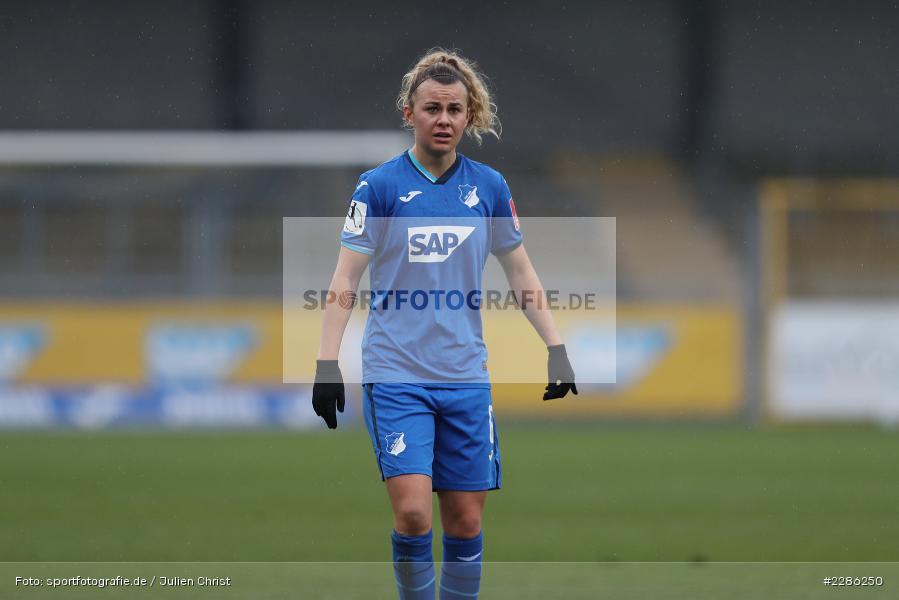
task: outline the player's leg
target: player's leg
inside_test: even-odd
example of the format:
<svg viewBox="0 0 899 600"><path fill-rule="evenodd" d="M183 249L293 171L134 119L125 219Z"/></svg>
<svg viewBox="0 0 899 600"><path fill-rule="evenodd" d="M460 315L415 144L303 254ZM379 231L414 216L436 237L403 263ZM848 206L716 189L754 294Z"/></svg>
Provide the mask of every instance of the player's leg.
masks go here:
<svg viewBox="0 0 899 600"><path fill-rule="evenodd" d="M444 528L444 556L439 588L441 600L470 600L479 594L483 553L482 516L487 490L500 488L501 484L499 453L489 389L462 389L440 390L441 399L435 425L434 487L438 490L441 518Z"/></svg>
<svg viewBox="0 0 899 600"><path fill-rule="evenodd" d="M431 477L419 474L408 474L387 478L386 485L394 515L394 528L391 537L395 575L400 600L434 600L436 581L432 550L432 482Z"/></svg>
<svg viewBox="0 0 899 600"><path fill-rule="evenodd" d="M467 492L463 491L441 490L438 494L440 510L440 515L444 533L451 537L464 539L474 537L480 534L484 507L487 495L486 491Z"/></svg>
<svg viewBox="0 0 899 600"><path fill-rule="evenodd" d="M363 412L394 514L394 526L391 536L394 570L400 600L433 600L435 592L435 576L432 552L432 488L431 471L433 459L434 415L426 396L420 387L396 384L365 385Z"/></svg>
<svg viewBox="0 0 899 600"><path fill-rule="evenodd" d="M443 547L444 553L440 584L440 600L470 600L479 593L482 566L483 538L481 525L485 500L487 495L487 491L454 491L444 490L438 492L441 520L444 532L443 539Z"/></svg>
<svg viewBox="0 0 899 600"><path fill-rule="evenodd" d="M418 474L409 474L391 477L386 480L386 485L394 515L394 529L397 533L407 536L414 536L423 535L430 531L432 526L432 480L429 476Z"/></svg>

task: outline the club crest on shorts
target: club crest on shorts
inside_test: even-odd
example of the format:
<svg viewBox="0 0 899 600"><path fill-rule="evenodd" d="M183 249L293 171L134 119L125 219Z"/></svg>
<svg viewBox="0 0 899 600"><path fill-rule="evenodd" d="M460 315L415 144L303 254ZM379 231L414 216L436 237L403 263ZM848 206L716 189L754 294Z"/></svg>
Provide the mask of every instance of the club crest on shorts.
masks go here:
<svg viewBox="0 0 899 600"><path fill-rule="evenodd" d="M403 452L406 448L404 441L404 432L393 432L385 436L385 438L387 445L387 452L395 456L397 456Z"/></svg>
<svg viewBox="0 0 899 600"><path fill-rule="evenodd" d="M459 186L460 195L460 199L464 204L470 208L472 208L479 203L479 199L477 195L477 187L464 184L460 184Z"/></svg>

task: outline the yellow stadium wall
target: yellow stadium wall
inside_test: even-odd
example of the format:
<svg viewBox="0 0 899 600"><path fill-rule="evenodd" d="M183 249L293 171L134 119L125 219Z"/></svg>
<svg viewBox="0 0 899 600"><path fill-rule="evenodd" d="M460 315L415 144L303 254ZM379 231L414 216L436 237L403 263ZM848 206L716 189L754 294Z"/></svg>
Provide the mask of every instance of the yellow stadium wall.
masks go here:
<svg viewBox="0 0 899 600"><path fill-rule="evenodd" d="M256 345L230 377L233 383L274 384L281 383L283 360L289 355L293 373L310 381L320 332L320 313L305 311L283 313L280 302L219 302L215 303L157 302L150 303L66 304L0 304L0 325L39 324L46 332L46 345L16 379L15 383L51 385L88 385L106 381L140 386L147 383L144 349L146 331L155 324L218 325L250 325L258 336ZM498 413L543 417L590 415L629 416L728 416L738 412L742 393L742 322L738 308L729 306L618 305L617 325L664 323L671 335L671 345L642 377L630 383L587 392L555 402L542 403L542 384L495 383L493 395ZM534 373L533 382L545 375L545 348L520 313L506 310L485 315L485 335L490 353L490 367L495 382L517 380L509 376L513 363L517 372ZM578 318L559 313L556 318L563 335L583 322L583 314ZM282 323L286 323L289 342L286 353L283 349Z"/></svg>
<svg viewBox="0 0 899 600"><path fill-rule="evenodd" d="M728 306L631 305L618 304L617 311L617 327L664 324L671 336L671 346L658 359L644 376L628 384L608 385L601 391L595 389L589 393L550 402L542 402L542 386L530 384L493 384L493 395L497 412L552 418L560 416L593 415L648 417L723 417L735 415L740 407L743 386L742 321L737 308ZM531 333L528 340L519 343L518 357L529 365L526 371L546 374L545 350L536 334ZM517 328L521 339L521 327L527 325L523 315L508 312L502 316L503 324L485 322L488 348L496 347L495 340L511 335L511 327ZM559 314L556 320L562 335L584 323L583 315L573 319Z"/></svg>
<svg viewBox="0 0 899 600"><path fill-rule="evenodd" d="M23 383L62 385L113 382L128 384L146 384L144 356L145 335L149 328L157 323L214 324L246 324L254 327L259 343L233 375L233 380L241 383L266 384L279 383L281 379L282 332L280 304L270 303L178 303L45 304L0 305L0 324L29 323L43 326L47 332L47 344L17 380Z"/></svg>

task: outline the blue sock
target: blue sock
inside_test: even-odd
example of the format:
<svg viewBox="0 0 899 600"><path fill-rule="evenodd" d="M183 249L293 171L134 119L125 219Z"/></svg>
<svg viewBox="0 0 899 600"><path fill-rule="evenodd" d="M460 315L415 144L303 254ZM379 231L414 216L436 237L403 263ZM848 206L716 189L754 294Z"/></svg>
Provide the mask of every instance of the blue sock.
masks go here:
<svg viewBox="0 0 899 600"><path fill-rule="evenodd" d="M432 531L420 536L406 536L393 531L392 536L393 556L395 577L400 600L433 600L435 596L435 574L432 551Z"/></svg>
<svg viewBox="0 0 899 600"><path fill-rule="evenodd" d="M444 550L440 584L439 600L471 600L478 597L481 577L483 544L483 536L480 532L475 538L463 539L449 537L444 534L443 539L443 546Z"/></svg>

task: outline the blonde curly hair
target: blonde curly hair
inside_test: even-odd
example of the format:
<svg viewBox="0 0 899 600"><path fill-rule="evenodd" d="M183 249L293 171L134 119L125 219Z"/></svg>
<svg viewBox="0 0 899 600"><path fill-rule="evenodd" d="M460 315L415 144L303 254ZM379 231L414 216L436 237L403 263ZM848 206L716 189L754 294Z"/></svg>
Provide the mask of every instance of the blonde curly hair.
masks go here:
<svg viewBox="0 0 899 600"><path fill-rule="evenodd" d="M468 107L469 119L464 132L481 144L483 135L492 133L498 140L501 133L501 126L497 113L497 106L493 102L487 86L487 79L478 69L476 63L463 57L456 51L452 51L441 48L433 48L420 58L412 69L403 76L401 88L396 101L397 108L402 112L404 106L412 107L415 90L426 80L433 79L441 83L448 84L461 81L468 91ZM403 126L410 127L405 121Z"/></svg>

